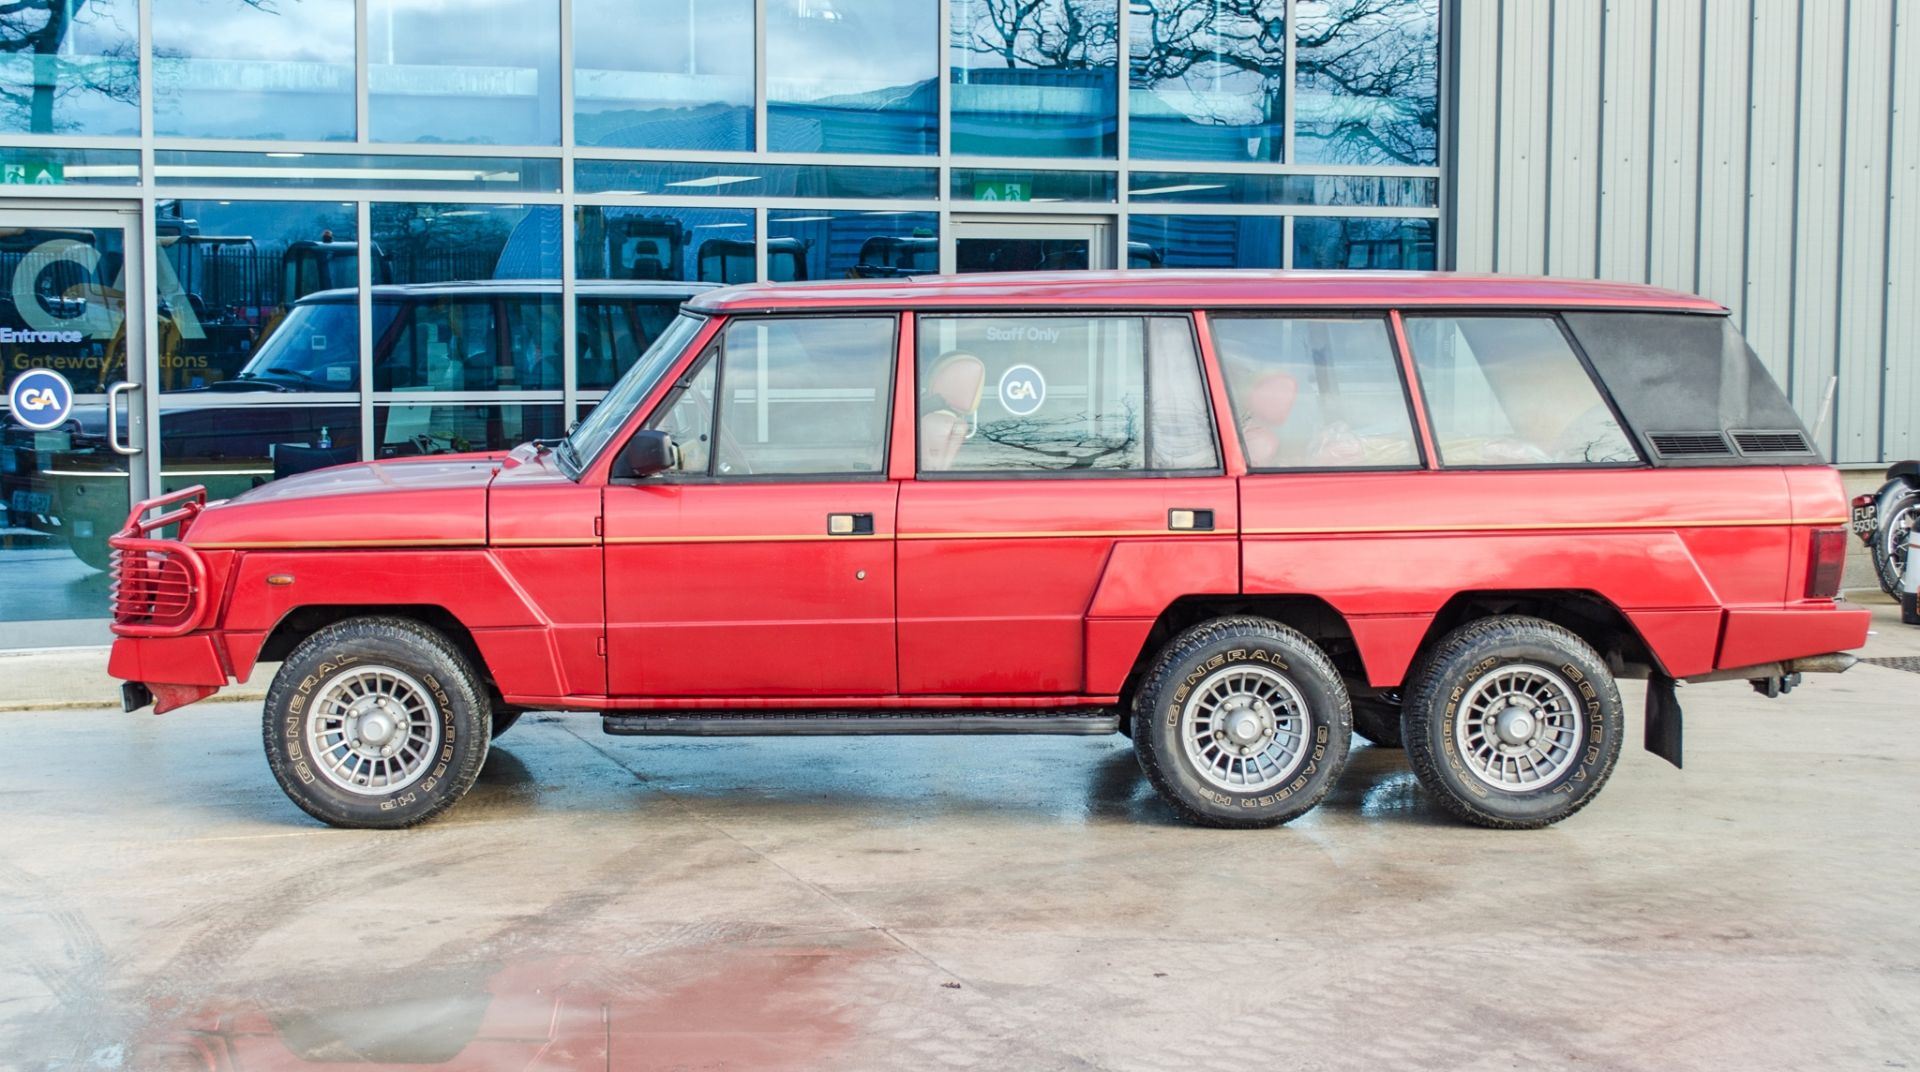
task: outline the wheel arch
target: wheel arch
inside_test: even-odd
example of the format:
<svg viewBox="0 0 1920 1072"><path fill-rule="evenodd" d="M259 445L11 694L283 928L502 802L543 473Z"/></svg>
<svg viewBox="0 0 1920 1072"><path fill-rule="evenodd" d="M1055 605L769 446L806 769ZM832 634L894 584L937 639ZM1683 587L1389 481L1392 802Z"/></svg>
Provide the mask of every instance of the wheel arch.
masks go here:
<svg viewBox="0 0 1920 1072"><path fill-rule="evenodd" d="M409 619L434 629L448 639L471 663L498 701L498 692L484 656L471 631L448 608L435 604L307 604L288 609L268 632L255 658L255 662L280 662L300 643L320 630L342 621L364 617L392 617Z"/></svg>
<svg viewBox="0 0 1920 1072"><path fill-rule="evenodd" d="M1616 677L1643 678L1654 672L1665 672L1660 657L1625 612L1601 594L1590 590L1566 589L1467 590L1455 594L1436 612L1414 651L1416 659L1452 631L1470 622L1493 616L1514 615L1537 618L1563 627L1596 650Z"/></svg>
<svg viewBox="0 0 1920 1072"><path fill-rule="evenodd" d="M1158 652L1175 636L1193 626L1215 618L1252 614L1295 629L1309 638L1327 654L1343 677L1350 681L1366 681L1365 665L1346 617L1321 597L1302 594L1283 595L1193 595L1177 598L1164 608L1148 630L1120 689L1122 720L1129 718L1132 700Z"/></svg>

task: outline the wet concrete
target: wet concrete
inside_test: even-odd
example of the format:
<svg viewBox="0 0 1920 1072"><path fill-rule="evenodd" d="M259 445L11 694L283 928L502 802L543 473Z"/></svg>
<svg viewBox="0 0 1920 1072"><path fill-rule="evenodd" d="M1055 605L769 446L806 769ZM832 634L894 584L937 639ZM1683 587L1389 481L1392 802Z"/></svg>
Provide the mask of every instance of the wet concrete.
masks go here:
<svg viewBox="0 0 1920 1072"><path fill-rule="evenodd" d="M796 1069L1713 1068L1920 1068L1920 675L1868 665L1771 702L1734 683L1686 688L1688 770L1673 770L1633 745L1597 803L1562 826L1535 833L1493 833L1453 824L1422 796L1399 753L1361 747L1336 794L1306 819L1274 832L1218 832L1179 826L1151 793L1120 738L664 740L606 738L591 717L531 715L499 742L473 795L440 821L410 832L341 832L318 827L281 797L259 752L257 704L209 704L164 717L64 710L0 717L0 1069Z"/></svg>

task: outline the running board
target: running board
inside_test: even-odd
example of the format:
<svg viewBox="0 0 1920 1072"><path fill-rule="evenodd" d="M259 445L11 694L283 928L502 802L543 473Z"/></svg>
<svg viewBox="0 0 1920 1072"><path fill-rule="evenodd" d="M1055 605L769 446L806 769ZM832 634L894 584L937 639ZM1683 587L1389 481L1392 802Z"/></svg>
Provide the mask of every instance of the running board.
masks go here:
<svg viewBox="0 0 1920 1072"><path fill-rule="evenodd" d="M611 714L603 715L603 731L610 735L723 736L901 735L998 734L1104 735L1118 733L1119 717L1112 708L1087 708L1064 714L1056 710L1022 710L950 712L917 710L839 710L741 714L683 713Z"/></svg>

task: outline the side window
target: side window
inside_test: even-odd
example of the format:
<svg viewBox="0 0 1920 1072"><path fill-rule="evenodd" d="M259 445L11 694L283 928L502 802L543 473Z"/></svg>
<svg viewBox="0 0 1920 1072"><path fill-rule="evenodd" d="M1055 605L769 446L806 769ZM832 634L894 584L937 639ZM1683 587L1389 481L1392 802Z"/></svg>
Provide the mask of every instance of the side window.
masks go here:
<svg viewBox="0 0 1920 1072"><path fill-rule="evenodd" d="M1062 471L1205 471L1219 466L1212 423L1188 318L1165 316L936 316L920 318L917 361L919 470L923 473L1008 473Z"/></svg>
<svg viewBox="0 0 1920 1072"><path fill-rule="evenodd" d="M1419 464L1413 421L1385 318L1258 317L1214 314L1208 320L1249 467L1256 470L1403 467Z"/></svg>
<svg viewBox="0 0 1920 1072"><path fill-rule="evenodd" d="M1552 466L1633 464L1640 460L1599 391L1567 341L1555 318L1540 316L1468 317L1410 316L1405 323L1443 467L1530 465Z"/></svg>
<svg viewBox="0 0 1920 1072"><path fill-rule="evenodd" d="M375 390L425 390L442 391L493 390L495 383L498 345L491 300L484 297L473 299L443 297L411 304L406 320L387 353L376 355Z"/></svg>
<svg viewBox="0 0 1920 1072"><path fill-rule="evenodd" d="M728 325L719 351L703 357L696 375L655 424L682 446L682 471L720 476L883 474L895 349L894 321L889 316L739 319Z"/></svg>
<svg viewBox="0 0 1920 1072"><path fill-rule="evenodd" d="M562 386L561 307L558 300L536 296L513 296L504 300L510 360L497 369L497 386L502 389L539 390L560 390Z"/></svg>

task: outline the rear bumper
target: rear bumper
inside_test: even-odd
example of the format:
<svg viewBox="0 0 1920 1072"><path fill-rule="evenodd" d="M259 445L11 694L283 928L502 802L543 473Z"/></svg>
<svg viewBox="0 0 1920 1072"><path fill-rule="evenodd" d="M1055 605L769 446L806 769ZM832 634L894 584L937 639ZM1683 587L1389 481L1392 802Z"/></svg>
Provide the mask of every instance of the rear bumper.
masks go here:
<svg viewBox="0 0 1920 1072"><path fill-rule="evenodd" d="M1802 608L1731 609L1726 614L1716 666L1723 669L1786 661L1798 658L1857 649L1865 644L1872 616L1870 609L1847 606L1820 605Z"/></svg>

